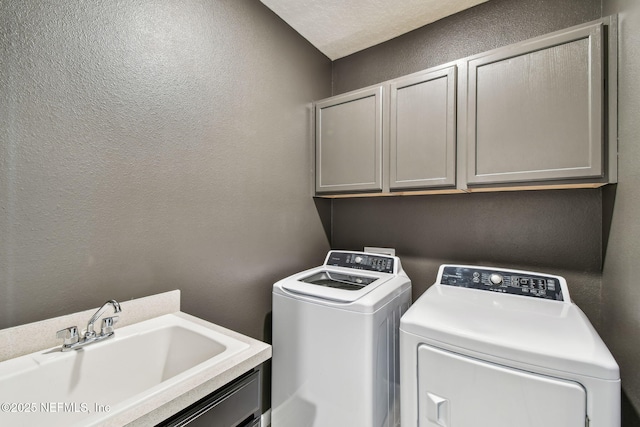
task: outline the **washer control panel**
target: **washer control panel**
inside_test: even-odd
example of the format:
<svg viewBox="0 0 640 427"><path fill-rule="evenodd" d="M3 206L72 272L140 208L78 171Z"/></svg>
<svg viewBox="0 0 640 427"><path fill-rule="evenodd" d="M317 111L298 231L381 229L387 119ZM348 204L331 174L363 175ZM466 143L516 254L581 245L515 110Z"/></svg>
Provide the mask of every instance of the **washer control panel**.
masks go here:
<svg viewBox="0 0 640 427"><path fill-rule="evenodd" d="M518 295L543 299L549 299L559 301L564 301L562 289L559 278L540 274L480 267L464 266L445 266L442 271L440 284L445 285L469 288Z"/></svg>
<svg viewBox="0 0 640 427"><path fill-rule="evenodd" d="M389 273L394 273L395 260L394 257L360 252L336 251L330 251L324 265L352 268L355 269Z"/></svg>

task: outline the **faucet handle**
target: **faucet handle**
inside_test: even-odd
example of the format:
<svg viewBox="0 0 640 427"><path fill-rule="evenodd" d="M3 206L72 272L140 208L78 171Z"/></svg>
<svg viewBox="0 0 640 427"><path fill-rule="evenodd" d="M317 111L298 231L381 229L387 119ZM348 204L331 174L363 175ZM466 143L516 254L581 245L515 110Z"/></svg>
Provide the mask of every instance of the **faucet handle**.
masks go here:
<svg viewBox="0 0 640 427"><path fill-rule="evenodd" d="M114 327L113 327L117 322L119 320L119 316L113 316L111 317L107 317L102 320L101 333L103 336L114 332Z"/></svg>
<svg viewBox="0 0 640 427"><path fill-rule="evenodd" d="M63 343L65 345L71 345L77 343L79 340L78 330L76 326L73 326L66 328L57 332L56 337L64 340Z"/></svg>

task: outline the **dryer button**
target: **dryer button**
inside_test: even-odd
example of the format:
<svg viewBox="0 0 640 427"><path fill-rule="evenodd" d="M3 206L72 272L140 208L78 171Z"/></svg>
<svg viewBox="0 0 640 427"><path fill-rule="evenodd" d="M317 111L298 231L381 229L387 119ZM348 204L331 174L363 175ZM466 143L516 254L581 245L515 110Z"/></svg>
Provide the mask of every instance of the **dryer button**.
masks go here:
<svg viewBox="0 0 640 427"><path fill-rule="evenodd" d="M500 274L494 273L492 274L491 274L489 279L491 284L492 285L497 286L502 284L503 282L503 278Z"/></svg>

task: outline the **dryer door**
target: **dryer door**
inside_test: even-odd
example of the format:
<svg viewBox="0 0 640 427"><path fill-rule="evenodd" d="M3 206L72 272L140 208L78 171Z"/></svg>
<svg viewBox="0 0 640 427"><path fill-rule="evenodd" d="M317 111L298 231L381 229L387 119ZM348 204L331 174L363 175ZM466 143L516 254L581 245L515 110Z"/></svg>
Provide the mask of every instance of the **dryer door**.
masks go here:
<svg viewBox="0 0 640 427"><path fill-rule="evenodd" d="M586 391L579 383L532 373L495 364L436 348L422 343L418 348L418 361L419 427L476 427L480 426L503 427L584 427L586 416Z"/></svg>

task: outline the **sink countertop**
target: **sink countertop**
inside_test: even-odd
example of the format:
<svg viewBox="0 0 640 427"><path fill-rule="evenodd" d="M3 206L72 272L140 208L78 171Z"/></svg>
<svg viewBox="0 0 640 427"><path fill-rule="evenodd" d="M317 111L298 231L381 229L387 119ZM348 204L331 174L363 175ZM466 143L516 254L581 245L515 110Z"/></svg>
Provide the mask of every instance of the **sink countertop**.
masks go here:
<svg viewBox="0 0 640 427"><path fill-rule="evenodd" d="M0 329L0 362L61 345L62 341L56 337L56 332L73 325L78 326L80 332L86 325L88 320L96 311L98 307L92 309L4 329ZM166 314L174 313L180 311L180 290L175 290L141 298L120 302L123 311L117 324L115 330L123 327Z"/></svg>
<svg viewBox="0 0 640 427"><path fill-rule="evenodd" d="M123 314L116 328L125 326L167 314L172 314L228 336L247 344L247 348L207 369L186 381L158 393L143 403L112 417L100 425L106 427L115 427L128 426L133 427L154 425L166 419L270 359L272 354L271 346L260 341L180 311L180 292L177 290L134 300L122 302ZM93 309L81 312L6 329L0 330L0 361L6 360L46 349L60 344L60 340L55 338L56 331L74 324L82 326L95 311Z"/></svg>
<svg viewBox="0 0 640 427"><path fill-rule="evenodd" d="M271 346L265 343L203 320L185 313L180 312L175 314L181 317L217 331L248 344L248 348L212 367L194 378L155 396L148 402L124 413L104 424L106 426L120 426L124 425L133 427L154 425L166 419L249 371L271 358Z"/></svg>

